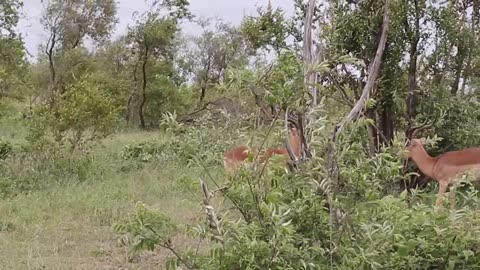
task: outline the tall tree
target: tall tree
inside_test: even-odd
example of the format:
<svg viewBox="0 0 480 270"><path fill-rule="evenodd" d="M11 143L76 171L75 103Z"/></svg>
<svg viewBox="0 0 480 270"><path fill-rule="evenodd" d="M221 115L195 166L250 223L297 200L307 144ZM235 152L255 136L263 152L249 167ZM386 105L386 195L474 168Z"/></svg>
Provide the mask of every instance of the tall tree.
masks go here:
<svg viewBox="0 0 480 270"><path fill-rule="evenodd" d="M255 50L253 50L248 42L247 43L239 28L230 25L221 21L217 21L212 30L210 20L202 20L199 23L203 30L201 35L192 38L193 44L193 49L190 54L194 60L192 73L195 85L200 89L199 101L203 101L206 95L208 89L211 85L215 85L225 80L227 68L232 67L237 67L247 65L249 57L255 54Z"/></svg>
<svg viewBox="0 0 480 270"><path fill-rule="evenodd" d="M144 109L148 101L147 94L147 89L151 76L149 68L157 62L162 62L167 66L173 66L175 38L179 28L179 24L182 19L190 19L192 16L188 10L188 1L180 0L174 1L170 0L168 1L154 1L149 10L137 18L135 26L129 29L128 38L131 42L134 53L137 57L133 72L133 76L137 90L140 91L140 101L138 109L138 114L141 128L146 128ZM132 110L134 93L128 99L128 116L129 118ZM168 15L162 15L166 10ZM141 80L138 78L140 73Z"/></svg>
<svg viewBox="0 0 480 270"><path fill-rule="evenodd" d="M28 64L26 59L25 50L22 38L16 33L15 29L19 20L19 15L18 11L24 4L18 0L6 0L4 1L0 1L0 99L4 96L14 95L12 90L21 86L24 85Z"/></svg>
<svg viewBox="0 0 480 270"><path fill-rule="evenodd" d="M115 0L95 1L71 0L70 1L50 0L46 5L41 21L49 37L45 46L45 53L48 57L50 72L50 90L51 94L50 101L53 107L57 94L56 90L64 91L66 86L60 84L63 74L68 73L68 70L57 71L57 62L62 61L62 56L67 52L82 46L86 38L98 43L106 40L110 35L114 27L118 20L116 17L116 4Z"/></svg>

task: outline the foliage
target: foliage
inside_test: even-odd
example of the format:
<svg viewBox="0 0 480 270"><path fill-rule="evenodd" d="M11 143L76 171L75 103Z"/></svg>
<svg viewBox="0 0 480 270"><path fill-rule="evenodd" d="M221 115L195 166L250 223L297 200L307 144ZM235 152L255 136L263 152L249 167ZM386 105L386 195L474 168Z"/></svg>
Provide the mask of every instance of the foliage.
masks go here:
<svg viewBox="0 0 480 270"><path fill-rule="evenodd" d="M20 36L17 35L15 29L17 26L19 19L19 10L23 5L22 1L12 0L0 2L0 101L4 96L14 97L18 97L23 90L26 83L25 78L27 71L28 64L26 60L26 55L23 41Z"/></svg>
<svg viewBox="0 0 480 270"><path fill-rule="evenodd" d="M163 142L160 142L155 140L126 145L122 154L123 158L146 162L159 161L164 163L168 161L180 162L188 167L199 166L205 166L209 167L221 165L221 154L228 144L231 138L235 135L238 124L234 123L227 125L218 126L210 121L211 115L207 114L200 120L197 126L187 126L179 122L176 118L176 114L164 114L164 115L159 125L167 132L169 139Z"/></svg>
<svg viewBox="0 0 480 270"><path fill-rule="evenodd" d="M293 51L282 51L280 54L277 62L266 79L260 83L265 88L266 96L266 100L271 104L281 104L284 106L292 107L293 103L288 102L294 99L290 98L296 93L303 93L303 65Z"/></svg>
<svg viewBox="0 0 480 270"><path fill-rule="evenodd" d="M135 215L129 223L115 226L114 230L118 233L128 233L129 236L125 235L121 240L123 244L131 243L133 249L129 251L133 253L135 252L144 250L148 250L152 251L156 245L167 246L171 243L171 239L174 235L176 228L167 216L157 213L144 204L140 203L137 206L137 211Z"/></svg>
<svg viewBox="0 0 480 270"><path fill-rule="evenodd" d="M126 38L134 52L136 54L135 67L133 71L133 77L135 90L130 96L127 106L128 114L127 116L130 120L133 109L138 107L138 115L141 127L146 129L145 108L152 108L150 102L150 97L153 93L155 100L162 100L161 98L166 97L175 96L175 92L172 88L173 81L169 78L175 77L175 72L172 60L174 57L175 36L179 30L178 25L181 19L190 17L188 10L188 2L184 1L174 1L158 2L154 1L149 11L137 18L135 27L130 28ZM164 7L171 12L166 16L162 15ZM152 105L162 105L157 103ZM138 105L134 106L136 102Z"/></svg>
<svg viewBox="0 0 480 270"><path fill-rule="evenodd" d="M252 49L250 44L243 36L240 28L220 21L216 21L213 29L210 20L202 20L198 23L202 28L203 32L200 36L188 38L192 44L193 48L186 53L182 59L190 62L184 64L192 74L194 82L194 86L200 90L200 101L202 101L210 90L212 88L228 79L227 68L234 68L243 67L248 64L249 57L255 55L255 50Z"/></svg>
<svg viewBox="0 0 480 270"><path fill-rule="evenodd" d="M265 49L269 51L272 47L277 54L282 50L280 49L286 48L286 38L288 37L291 26L289 21L285 18L284 13L280 8L272 9L274 8L270 5L266 8L261 8L257 9L258 17L252 17L252 16L245 18L242 24L242 30L245 36L252 45L254 49Z"/></svg>
<svg viewBox="0 0 480 270"><path fill-rule="evenodd" d="M116 13L116 2L112 0L103 1L98 3L91 1L82 1L76 0L67 2L63 1L54 0L49 2L43 15L42 22L45 28L52 36L50 42L54 42L56 38L63 50L73 49L82 44L85 37L89 37L96 42L104 41L110 34L117 21L115 17Z"/></svg>
<svg viewBox="0 0 480 270"><path fill-rule="evenodd" d="M15 37L16 35L14 28L18 25L19 17L18 10L23 6L23 2L18 0L6 0L0 2L0 32L2 36L5 34L11 37Z"/></svg>

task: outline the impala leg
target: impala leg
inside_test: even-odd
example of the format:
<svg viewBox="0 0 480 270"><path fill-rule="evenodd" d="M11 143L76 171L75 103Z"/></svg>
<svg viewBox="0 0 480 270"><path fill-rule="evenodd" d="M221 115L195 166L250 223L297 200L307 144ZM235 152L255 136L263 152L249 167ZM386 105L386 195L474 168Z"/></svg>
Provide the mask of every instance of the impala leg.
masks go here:
<svg viewBox="0 0 480 270"><path fill-rule="evenodd" d="M441 208L443 200L443 195L445 192L448 186L448 182L439 182L439 189L437 195L436 203L435 206L436 210L439 210Z"/></svg>
<svg viewBox="0 0 480 270"><path fill-rule="evenodd" d="M451 210L455 210L455 197L456 185L458 184L454 183L450 186L449 197L450 206Z"/></svg>

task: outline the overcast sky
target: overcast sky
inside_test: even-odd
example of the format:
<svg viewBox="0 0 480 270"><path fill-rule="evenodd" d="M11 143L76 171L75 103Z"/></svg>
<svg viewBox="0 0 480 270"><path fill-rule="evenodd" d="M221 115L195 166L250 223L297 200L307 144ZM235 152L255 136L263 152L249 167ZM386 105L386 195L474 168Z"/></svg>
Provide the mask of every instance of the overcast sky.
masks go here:
<svg viewBox="0 0 480 270"><path fill-rule="evenodd" d="M266 6L269 0L190 0L190 9L193 14L199 17L218 17L225 21L231 22L237 25L245 15L254 15L258 6ZM36 56L38 45L46 41L47 37L40 24L40 20L43 8L40 0L24 0L23 18L19 21L19 30L24 36L27 49L32 54ZM114 37L124 33L128 24L131 24L132 13L136 11L141 12L145 11L147 7L144 0L117 0L118 5L117 16L119 20L114 33ZM270 0L274 7L279 6L290 15L293 13L293 0ZM190 23L184 25L184 31L191 34L195 34L199 33L199 28L195 25Z"/></svg>

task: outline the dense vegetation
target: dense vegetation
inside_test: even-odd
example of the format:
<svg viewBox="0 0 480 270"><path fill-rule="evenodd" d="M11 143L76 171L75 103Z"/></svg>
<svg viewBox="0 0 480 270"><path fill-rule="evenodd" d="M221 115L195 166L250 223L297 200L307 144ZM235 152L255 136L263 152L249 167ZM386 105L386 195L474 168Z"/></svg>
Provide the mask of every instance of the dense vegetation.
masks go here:
<svg viewBox="0 0 480 270"><path fill-rule="evenodd" d="M41 44L36 61L28 61L22 37L16 32L22 0L7 0L0 3L0 235L0 260L9 269L121 268L172 269L480 269L480 201L475 183L464 183L457 191L456 210L450 210L445 202L443 211L433 211L437 184L425 178L412 162L406 164L403 155L406 131L423 122L435 124L421 135L427 138L427 151L434 156L447 151L480 145L480 104L480 1L369 0L361 1L291 1L296 12L293 17L270 5L260 8L255 16L246 16L239 25L201 18L190 12L188 0L151 1L151 7L144 14L135 14L135 20L120 38L110 38L118 22L116 1L46 0L41 22L49 37ZM279 146L283 143L285 114L299 121L305 137L305 155L294 171L285 170L275 157L266 166L242 168L233 175L223 172L223 152L238 144ZM196 22L203 31L197 36L186 35L181 26L184 21Z"/></svg>

